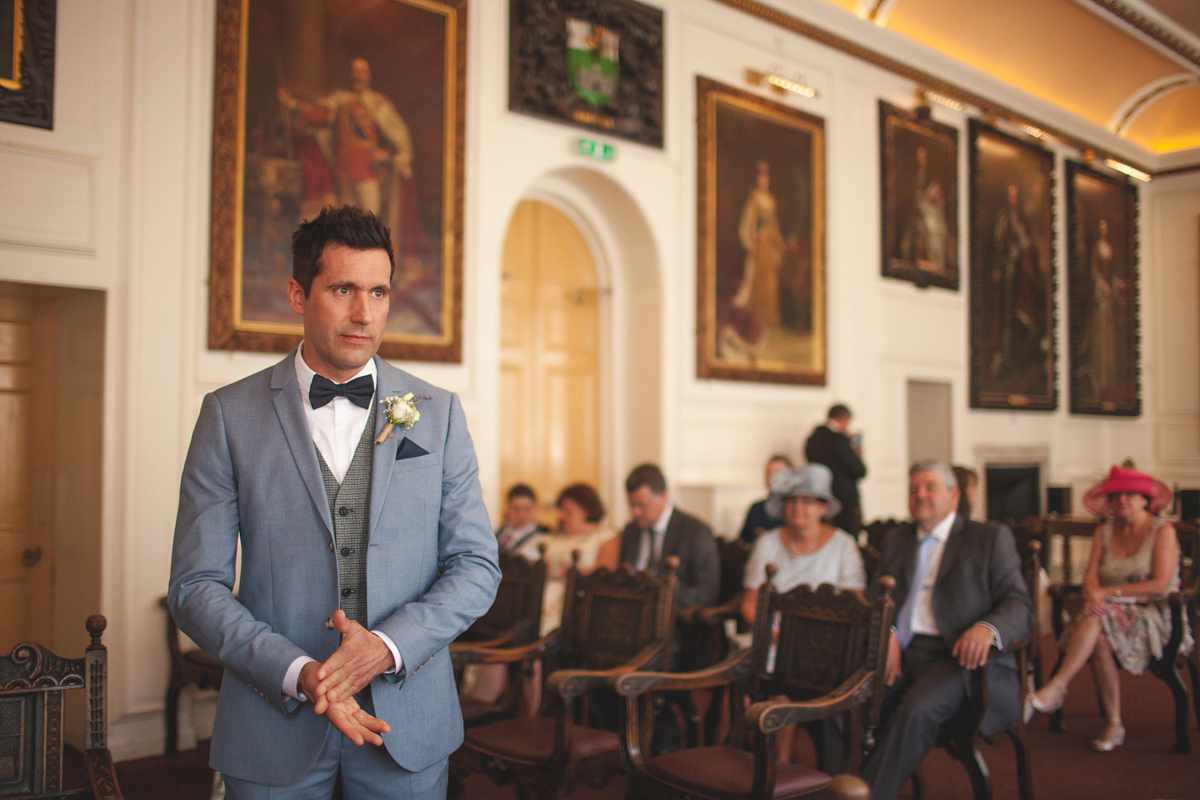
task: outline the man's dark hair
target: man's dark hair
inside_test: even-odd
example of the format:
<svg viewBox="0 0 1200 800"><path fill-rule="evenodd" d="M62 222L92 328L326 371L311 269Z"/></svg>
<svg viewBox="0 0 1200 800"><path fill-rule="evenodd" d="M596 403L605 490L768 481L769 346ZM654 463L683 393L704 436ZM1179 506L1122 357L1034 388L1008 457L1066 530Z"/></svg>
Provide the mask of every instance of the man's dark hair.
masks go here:
<svg viewBox="0 0 1200 800"><path fill-rule="evenodd" d="M827 418L833 420L842 420L849 419L852 415L849 407L844 404L839 403L831 406L828 411Z"/></svg>
<svg viewBox="0 0 1200 800"><path fill-rule="evenodd" d="M510 502L517 498L524 497L536 502L536 495L532 487L523 483L517 483L510 488L507 494L506 501Z"/></svg>
<svg viewBox="0 0 1200 800"><path fill-rule="evenodd" d="M634 468L626 479L625 486L627 493L632 493L643 487L648 488L652 494L661 495L666 492L666 480L661 470L657 465L650 463L645 463Z"/></svg>
<svg viewBox="0 0 1200 800"><path fill-rule="evenodd" d="M788 455L781 453L775 453L770 456L765 463L769 464L773 462L780 462L786 465L789 469L794 466L792 460Z"/></svg>
<svg viewBox="0 0 1200 800"><path fill-rule="evenodd" d="M309 296L312 284L322 267L320 260L328 244L334 243L343 245L355 250L383 250L387 253L391 267L390 279L394 276L395 258L389 229L372 213L357 206L326 206L314 220L302 222L292 236L292 251L293 259L292 276L304 291L305 297Z"/></svg>
<svg viewBox="0 0 1200 800"><path fill-rule="evenodd" d="M560 509L564 499L568 499L580 506L584 510L587 523L598 523L605 516L605 508L599 496L594 488L588 484L580 482L569 485L562 490L556 499L555 506Z"/></svg>

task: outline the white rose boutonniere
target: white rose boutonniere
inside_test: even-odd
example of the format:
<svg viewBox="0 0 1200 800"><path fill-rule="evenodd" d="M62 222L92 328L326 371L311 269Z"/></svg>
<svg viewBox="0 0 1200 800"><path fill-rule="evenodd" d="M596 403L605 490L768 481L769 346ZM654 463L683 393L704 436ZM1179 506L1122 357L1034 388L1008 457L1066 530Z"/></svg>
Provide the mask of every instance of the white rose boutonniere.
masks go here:
<svg viewBox="0 0 1200 800"><path fill-rule="evenodd" d="M416 405L421 401L428 398L423 396L415 397L411 391L401 396L390 396L379 402L383 406L388 421L375 441L376 446L381 444L390 437L395 427L402 426L407 430L411 430L416 422L420 420L420 413Z"/></svg>

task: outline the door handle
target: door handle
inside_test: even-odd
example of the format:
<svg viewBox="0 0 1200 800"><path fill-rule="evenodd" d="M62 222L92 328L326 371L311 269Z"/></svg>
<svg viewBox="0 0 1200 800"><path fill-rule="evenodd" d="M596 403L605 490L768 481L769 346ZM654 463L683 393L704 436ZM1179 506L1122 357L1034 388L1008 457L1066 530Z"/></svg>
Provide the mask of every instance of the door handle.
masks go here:
<svg viewBox="0 0 1200 800"><path fill-rule="evenodd" d="M25 549L22 554L22 562L23 566L31 568L39 563L42 557L42 548L38 545L37 547Z"/></svg>

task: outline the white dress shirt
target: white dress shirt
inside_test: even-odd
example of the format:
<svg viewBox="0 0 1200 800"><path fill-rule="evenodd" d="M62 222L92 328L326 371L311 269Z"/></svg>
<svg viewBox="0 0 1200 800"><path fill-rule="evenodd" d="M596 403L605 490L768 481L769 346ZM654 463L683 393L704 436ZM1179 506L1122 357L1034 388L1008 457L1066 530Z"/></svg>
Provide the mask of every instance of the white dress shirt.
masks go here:
<svg viewBox="0 0 1200 800"><path fill-rule="evenodd" d="M316 373L303 359L303 341L294 359L302 405L313 441L330 471L340 484L344 478L369 418L371 407L361 408L345 397L339 396L320 408L313 409L309 396L309 389ZM284 676L282 689L285 694L302 701L307 699L298 688L299 675L305 664L316 659L301 655L290 665ZM381 639L391 652L396 666L391 672L400 672L402 659L394 642L385 634L379 631L371 631ZM377 370L373 357L351 380L369 374L377 387Z"/></svg>

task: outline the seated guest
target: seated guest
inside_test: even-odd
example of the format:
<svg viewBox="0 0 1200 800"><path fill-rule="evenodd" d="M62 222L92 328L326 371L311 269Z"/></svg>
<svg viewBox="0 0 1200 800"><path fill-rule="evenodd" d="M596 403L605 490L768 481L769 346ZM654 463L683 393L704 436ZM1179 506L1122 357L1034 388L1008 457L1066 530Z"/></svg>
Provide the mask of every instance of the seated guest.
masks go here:
<svg viewBox="0 0 1200 800"><path fill-rule="evenodd" d="M766 565L774 563L778 569L773 584L781 594L803 583L815 587L826 582L839 588L861 592L866 588L866 577L858 545L850 534L826 522L840 510L840 502L830 493L832 475L825 465L812 464L777 472L765 505L769 514L782 516L784 524L762 535L756 543L745 569L742 615L751 626L754 622L759 588L766 579Z"/></svg>
<svg viewBox="0 0 1200 800"><path fill-rule="evenodd" d="M1102 735L1091 743L1092 749L1107 753L1123 743L1125 731L1121 719L1118 664L1133 674L1141 674L1153 658L1161 657L1163 646L1171 634L1170 612L1162 597L1180 587L1179 545L1173 525L1156 515L1171 502L1171 492L1163 481L1136 470L1113 466L1106 479L1089 490L1083 501L1087 509L1109 519L1096 528L1082 588L1085 606L1064 632L1060 645L1065 654L1054 676L1041 690L1027 698L1027 715L1035 711L1050 713L1061 707L1069 682L1090 658L1108 721ZM1193 645L1191 630L1185 630L1181 652L1190 653ZM1138 600L1153 600L1158 602L1132 604Z"/></svg>
<svg viewBox="0 0 1200 800"><path fill-rule="evenodd" d="M585 483L574 483L561 490L555 502L559 519L558 533L541 537L539 543L546 545L547 579L543 600L542 635L560 626L567 570L571 567L574 551L581 551L577 567L585 573L604 565L613 570L617 565L616 533L609 527L599 525L606 513L603 503L594 488Z"/></svg>
<svg viewBox="0 0 1200 800"><path fill-rule="evenodd" d="M759 536L745 569L742 615L751 626L755 619L759 589L766 579L766 564L776 564L777 570L773 583L778 591L786 592L804 583L814 587L827 583L862 594L867 582L859 547L848 533L825 522L840 510L840 502L831 494L832 474L825 465L811 464L775 473L766 507L768 515L783 517L784 524ZM843 745L839 724L831 722L808 727L815 735L822 770L835 773L841 761ZM794 726L788 726L777 734L777 751L779 760L786 763L792 760L800 742L794 735Z"/></svg>
<svg viewBox="0 0 1200 800"><path fill-rule="evenodd" d="M666 561L671 555L679 558L677 574L679 580L678 605L683 607L711 605L715 601L719 586L719 563L716 545L709 525L675 507L669 497L664 475L656 464L643 464L631 470L625 485L632 519L621 532L619 561L639 570L648 569L665 576Z"/></svg>
<svg viewBox="0 0 1200 800"><path fill-rule="evenodd" d="M889 575L897 580L893 596L898 606L895 627L890 637L883 723L876 748L864 765L863 776L871 785L872 800L893 800L935 742L939 726L957 712L970 695L967 670L986 665L989 684L988 702L980 728L984 736L1008 729L1018 719L1020 687L1013 653L1004 651L1007 644L1027 634L1033 625L1032 605L1020 571L1020 562L1011 531L1002 525L967 520L956 512L960 493L952 471L943 463L928 461L915 464L909 471L909 506L913 521L893 531L885 541L881 561L868 589L868 599L879 597L881 576ZM990 659L993 645L1001 654Z"/></svg>
<svg viewBox="0 0 1200 800"><path fill-rule="evenodd" d="M974 518L973 512L977 507L978 475L974 469L960 465L956 465L952 467L955 478L960 490L958 513L968 519Z"/></svg>
<svg viewBox="0 0 1200 800"><path fill-rule="evenodd" d="M525 483L517 483L509 490L506 500L505 523L496 533L500 549L514 551L532 560L539 557L536 545L539 534L549 533L549 529L537 521L538 506L535 491Z"/></svg>
<svg viewBox="0 0 1200 800"><path fill-rule="evenodd" d="M739 537L743 541L749 544L754 544L755 540L763 533L778 527L783 524L783 520L778 516L769 515L766 509L768 497L751 504L748 510ZM792 468L792 463L786 455L774 454L768 460L765 467L765 486L770 491L774 475L781 471Z"/></svg>

